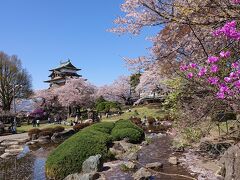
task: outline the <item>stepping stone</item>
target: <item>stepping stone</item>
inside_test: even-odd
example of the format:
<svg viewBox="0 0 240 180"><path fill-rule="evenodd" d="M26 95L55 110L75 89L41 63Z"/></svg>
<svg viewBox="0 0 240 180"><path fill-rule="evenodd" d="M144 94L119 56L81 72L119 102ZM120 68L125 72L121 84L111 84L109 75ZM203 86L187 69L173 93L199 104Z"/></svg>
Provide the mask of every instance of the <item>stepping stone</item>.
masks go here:
<svg viewBox="0 0 240 180"><path fill-rule="evenodd" d="M159 169L163 168L163 164L159 162L154 162L156 163L150 163L146 165L146 168L153 169Z"/></svg>
<svg viewBox="0 0 240 180"><path fill-rule="evenodd" d="M5 153L0 156L1 159L5 159L9 157L11 154L9 153Z"/></svg>
<svg viewBox="0 0 240 180"><path fill-rule="evenodd" d="M9 153L15 155L23 151L23 148L19 148L21 149L5 149L5 153Z"/></svg>
<svg viewBox="0 0 240 180"><path fill-rule="evenodd" d="M20 143L16 141L5 141L1 143L2 146L6 146L17 145Z"/></svg>

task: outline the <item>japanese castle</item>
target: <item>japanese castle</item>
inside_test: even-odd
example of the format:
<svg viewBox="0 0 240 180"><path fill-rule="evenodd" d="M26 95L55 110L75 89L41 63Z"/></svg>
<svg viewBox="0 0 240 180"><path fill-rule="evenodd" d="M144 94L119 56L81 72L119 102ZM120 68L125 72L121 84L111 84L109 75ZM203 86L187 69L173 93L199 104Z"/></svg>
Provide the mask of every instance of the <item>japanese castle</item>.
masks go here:
<svg viewBox="0 0 240 180"><path fill-rule="evenodd" d="M65 62L60 62L60 65L56 68L49 70L51 73L48 77L52 78L51 79L46 81L43 81L50 84L50 88L53 87L58 87L66 84L66 79L70 78L74 78L83 77L76 72L82 70L77 68L70 62L72 61L69 60Z"/></svg>

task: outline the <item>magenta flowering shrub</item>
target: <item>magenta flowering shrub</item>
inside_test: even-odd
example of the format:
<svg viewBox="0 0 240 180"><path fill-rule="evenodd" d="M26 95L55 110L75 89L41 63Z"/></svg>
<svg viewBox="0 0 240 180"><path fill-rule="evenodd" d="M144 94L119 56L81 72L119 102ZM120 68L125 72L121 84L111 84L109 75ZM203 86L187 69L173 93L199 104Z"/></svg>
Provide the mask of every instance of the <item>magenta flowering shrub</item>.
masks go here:
<svg viewBox="0 0 240 180"><path fill-rule="evenodd" d="M204 82L209 84L211 90L215 93L218 99L223 99L237 97L240 92L240 59L233 60L231 57L231 52L227 50L226 51L222 51L216 56L209 56L205 64L197 64L195 63L183 64L180 66L180 70L186 73L186 77L189 79L193 79ZM237 21L232 21L227 23L222 27L217 29L213 32L213 36L218 37L224 37L234 41L240 41L240 30L237 29ZM240 4L240 0L232 0L231 2L234 4Z"/></svg>
<svg viewBox="0 0 240 180"><path fill-rule="evenodd" d="M240 92L240 59L236 59L234 60L231 56L231 52L227 50L225 51L221 51L218 55L214 56L210 56L205 63L201 64L192 63L186 64L182 64L179 69L185 73L188 79L195 79L193 80L204 82L208 84L213 92L216 93L216 97L220 99L232 98L237 96ZM240 32L237 28L237 24L235 20L230 22L228 22L222 27L213 32L213 35L217 37L222 36L234 41L240 41ZM240 0L236 1L233 3L240 3Z"/></svg>

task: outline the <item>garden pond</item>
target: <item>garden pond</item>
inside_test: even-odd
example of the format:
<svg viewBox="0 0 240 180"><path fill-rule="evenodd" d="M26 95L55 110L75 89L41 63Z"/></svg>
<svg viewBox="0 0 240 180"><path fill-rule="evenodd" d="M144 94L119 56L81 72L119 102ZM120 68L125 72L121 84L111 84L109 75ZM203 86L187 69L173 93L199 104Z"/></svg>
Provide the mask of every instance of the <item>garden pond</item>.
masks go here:
<svg viewBox="0 0 240 180"><path fill-rule="evenodd" d="M45 164L48 154L58 146L59 144L49 143L44 145L37 145L25 146L23 151L18 155L6 160L0 160L0 180L19 180L17 179L26 180L46 180L45 169ZM171 138L167 136L161 136L163 137L153 138L151 145L145 146L138 152L139 162L144 165L148 163L156 162L160 162L164 164L163 168L161 172L173 174L179 174L191 176L185 168L181 166L173 166L168 163L168 159L173 153L170 147L171 143ZM124 179L128 180L132 179L131 172L126 173L121 171L120 165L115 168L102 173L110 180ZM153 177L153 179L170 180L181 180L180 177L174 177L159 175L161 176ZM174 156L178 156L181 154L174 154Z"/></svg>

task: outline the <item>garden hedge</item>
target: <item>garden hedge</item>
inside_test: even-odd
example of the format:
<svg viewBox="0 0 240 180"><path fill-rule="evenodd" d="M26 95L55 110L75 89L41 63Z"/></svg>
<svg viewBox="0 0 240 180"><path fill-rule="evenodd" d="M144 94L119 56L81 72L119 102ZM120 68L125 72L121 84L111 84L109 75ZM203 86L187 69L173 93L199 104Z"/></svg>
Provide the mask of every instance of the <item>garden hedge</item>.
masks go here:
<svg viewBox="0 0 240 180"><path fill-rule="evenodd" d="M145 135L143 130L139 127L129 120L120 120L116 122L111 134L113 138L113 140L121 140L125 138L128 138L129 140L129 142L135 143L139 143L144 139Z"/></svg>
<svg viewBox="0 0 240 180"><path fill-rule="evenodd" d="M111 144L112 139L110 133L113 127L114 127L114 123L99 123L88 127L79 132L68 139L56 148L49 156L46 163L46 173L49 178L56 179L63 179L68 175L73 173L80 172L82 164L88 157L98 154L102 155L103 159L106 159L108 155L108 146L110 142Z"/></svg>
<svg viewBox="0 0 240 180"><path fill-rule="evenodd" d="M94 155L101 154L103 158L103 160L108 158L110 154L108 151L111 144L113 140L120 140L125 138L129 138L131 142L140 142L144 138L144 134L143 130L128 120L121 120L115 123L105 122L94 124L83 129L68 139L56 148L49 156L46 163L46 172L47 176L51 179L63 179L70 174L77 173L81 171L82 163L89 157Z"/></svg>

